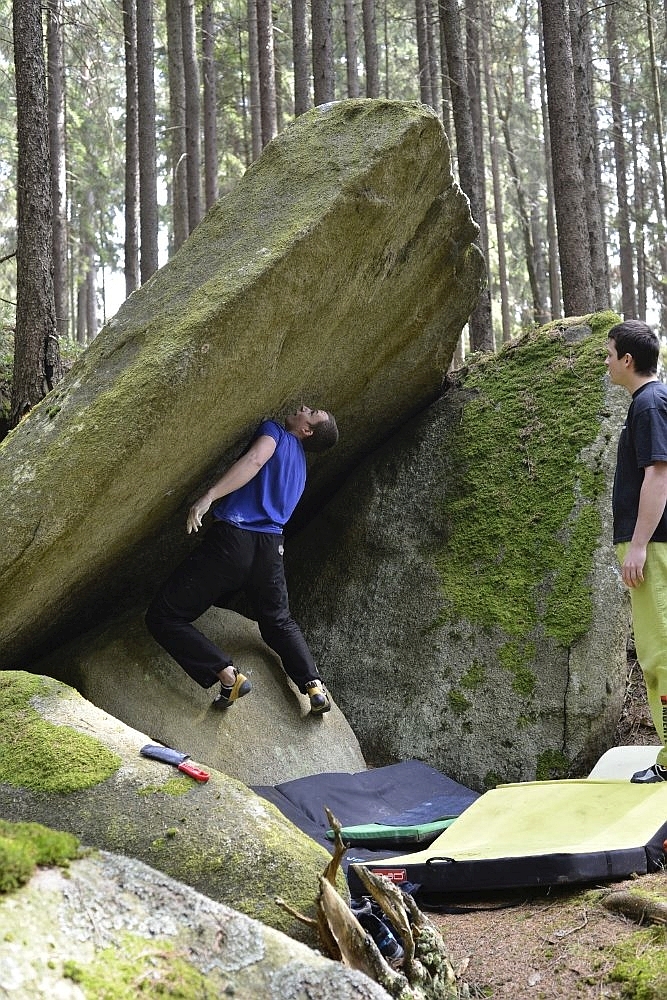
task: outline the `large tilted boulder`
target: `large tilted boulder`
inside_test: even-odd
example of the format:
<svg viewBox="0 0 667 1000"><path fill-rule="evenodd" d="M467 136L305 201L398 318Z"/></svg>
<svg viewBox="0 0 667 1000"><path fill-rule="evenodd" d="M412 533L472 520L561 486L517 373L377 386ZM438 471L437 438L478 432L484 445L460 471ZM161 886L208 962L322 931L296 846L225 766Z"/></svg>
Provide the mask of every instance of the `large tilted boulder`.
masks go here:
<svg viewBox="0 0 667 1000"><path fill-rule="evenodd" d="M99 852L71 862L67 869L51 867L38 870L24 887L0 899L0 963L3 992L14 1000L80 1000L84 997L167 997L194 998L232 997L236 1000L350 1000L389 1000L385 990L362 973L327 959L314 950L202 894L140 862L107 852Z"/></svg>
<svg viewBox="0 0 667 1000"><path fill-rule="evenodd" d="M142 757L140 748L154 740L93 706L72 689L51 678L9 670L0 674L0 819L37 823L75 834L83 844L136 858L209 896L308 943L315 943L315 934L275 904L275 896L281 896L297 910L313 916L319 877L331 856L287 820L275 807L203 760L193 759L211 773L207 783L197 782L170 765Z"/></svg>
<svg viewBox="0 0 667 1000"><path fill-rule="evenodd" d="M628 403L627 395L604 381L604 347L607 330L617 317L603 314L536 333L452 378L442 398L404 427L355 474L291 546L292 603L336 697L369 760L420 758L479 791L497 782L581 774L611 744L625 689L628 607L611 544L610 495L617 439ZM318 565L314 580L305 580L305 565Z"/></svg>
<svg viewBox="0 0 667 1000"><path fill-rule="evenodd" d="M447 139L435 114L423 105L364 100L339 103L306 113L269 145L233 191L216 205L175 256L123 305L61 384L0 445L0 603L4 623L0 635L0 668L23 666L54 645L97 624L103 616L140 604L188 547L184 516L194 496L230 461L260 418L310 400L337 413L342 434L338 449L312 463L310 491L301 508L306 513L359 458L437 394L461 330L477 300L485 277L467 200L453 180Z"/></svg>
<svg viewBox="0 0 667 1000"><path fill-rule="evenodd" d="M219 685L205 692L157 645L147 631L141 615L128 614L61 647L35 667L39 672L73 685L88 700L130 726L170 746L178 747L248 785L270 785L325 771L358 772L366 767L356 735L335 703L325 716L312 717L308 698L300 694L283 672L280 661L263 643L256 624L231 611L213 608L198 623L208 636L230 652L239 668L251 679L254 690L226 712L211 708L212 699L219 691Z"/></svg>

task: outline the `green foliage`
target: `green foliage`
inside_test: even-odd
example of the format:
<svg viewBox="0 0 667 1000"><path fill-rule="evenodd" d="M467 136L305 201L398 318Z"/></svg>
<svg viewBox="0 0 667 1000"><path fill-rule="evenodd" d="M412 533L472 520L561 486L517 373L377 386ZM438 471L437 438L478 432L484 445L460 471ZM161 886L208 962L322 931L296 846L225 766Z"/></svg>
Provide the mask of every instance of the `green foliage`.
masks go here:
<svg viewBox="0 0 667 1000"><path fill-rule="evenodd" d="M619 959L609 977L611 981L622 984L622 996L628 1000L664 1000L667 995L667 928L661 927L655 927L634 933L630 938L616 946L615 952Z"/></svg>
<svg viewBox="0 0 667 1000"><path fill-rule="evenodd" d="M117 771L121 764L121 759L100 742L67 726L57 726L43 719L30 703L31 698L44 692L44 683L41 678L12 671L0 672L0 744L4 748L0 760L0 780L10 785L41 791L63 793L94 786L105 780Z"/></svg>
<svg viewBox="0 0 667 1000"><path fill-rule="evenodd" d="M499 361L487 359L473 363L464 378L464 388L472 397L465 407L454 447L451 479L443 502L447 537L437 563L441 575L444 606L440 624L447 624L463 618L488 628L499 628L515 640L528 640L537 628L566 647L587 631L593 613L588 578L601 529L596 503L604 487L603 468L591 468L582 460L582 451L596 439L603 402L604 344L608 327L617 319L612 313L593 316L594 335L566 347L557 325L543 329L504 349ZM527 694L533 682L522 666L530 659L531 649L520 642L506 650L506 666L515 673L515 688Z"/></svg>
<svg viewBox="0 0 667 1000"><path fill-rule="evenodd" d="M52 865L65 866L79 854L79 840L72 835L61 831L55 831L36 823L12 823L0 820L0 893L7 893L15 890L28 881L37 865L48 866Z"/></svg>
<svg viewBox="0 0 667 1000"><path fill-rule="evenodd" d="M565 778L569 772L570 762L568 758L560 751L549 749L541 753L537 758L536 773L536 780L553 780Z"/></svg>

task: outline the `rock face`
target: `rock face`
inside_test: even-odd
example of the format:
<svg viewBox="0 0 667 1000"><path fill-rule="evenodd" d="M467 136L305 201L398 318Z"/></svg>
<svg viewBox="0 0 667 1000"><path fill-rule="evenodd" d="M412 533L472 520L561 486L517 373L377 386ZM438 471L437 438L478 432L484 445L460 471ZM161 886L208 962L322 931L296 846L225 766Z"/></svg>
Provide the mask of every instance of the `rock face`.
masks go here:
<svg viewBox="0 0 667 1000"><path fill-rule="evenodd" d="M228 650L241 670L251 679L254 690L226 712L210 708L219 687L204 691L156 644L146 630L141 616L129 615L58 649L53 655L40 662L38 671L72 685L89 701L138 730L167 745L185 749L195 757L248 785L274 784L311 774L327 771L355 772L366 769L360 746L347 720L335 704L323 718L311 716L309 702L287 679L276 656L262 642L257 625L231 611L212 608L198 624L220 646Z"/></svg>
<svg viewBox="0 0 667 1000"><path fill-rule="evenodd" d="M203 760L194 759L212 775L204 785L180 773L175 767L145 758L138 751L153 738L114 719L56 680L20 672L0 672L0 744L5 748L0 761L0 819L36 823L75 834L83 844L136 858L209 896L310 944L315 943L314 933L275 904L277 894L299 911L313 915L319 877L331 856L289 822L272 805Z"/></svg>
<svg viewBox="0 0 667 1000"><path fill-rule="evenodd" d="M57 868L40 869L26 886L7 897L0 897L0 963L4 991L15 1000L80 1000L85 996L161 996L195 998L232 996L237 1000L296 1000L307 995L312 1000L385 1000L389 994L366 976L327 959L310 948L199 893L140 862L106 852L73 861L66 873Z"/></svg>
<svg viewBox="0 0 667 1000"><path fill-rule="evenodd" d="M63 381L0 445L0 604L3 610L0 667L20 667L113 612L140 605L190 544L183 528L188 505L236 454L259 420L307 399L337 414L342 434L340 447L313 463L305 515L359 459L437 394L460 332L476 302L484 277L467 200L453 181L447 141L437 117L424 106L382 101L351 101L306 113L269 145L230 195L218 203L168 264L131 296Z"/></svg>
<svg viewBox="0 0 667 1000"><path fill-rule="evenodd" d="M358 737L367 761L418 757L478 791L497 783L582 773L611 742L625 690L628 608L611 543L610 495L617 439L628 404L627 395L603 382L605 332L618 318L604 314L540 332L476 365L452 381L441 399L410 423L366 463L292 545L292 604L335 696ZM300 554L305 562L319 566L314 581L306 581Z"/></svg>

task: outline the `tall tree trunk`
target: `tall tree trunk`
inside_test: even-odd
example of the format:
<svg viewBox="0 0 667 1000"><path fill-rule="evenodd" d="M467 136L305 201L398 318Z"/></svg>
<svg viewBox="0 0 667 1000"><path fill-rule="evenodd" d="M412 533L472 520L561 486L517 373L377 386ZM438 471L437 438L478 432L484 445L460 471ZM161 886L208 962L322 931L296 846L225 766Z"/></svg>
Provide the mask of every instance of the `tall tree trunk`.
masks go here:
<svg viewBox="0 0 667 1000"><path fill-rule="evenodd" d="M444 28L456 138L457 160L460 185L470 201L473 218L478 221L485 210L480 194L477 172L472 121L467 86L466 69L462 41L460 19L457 0L440 0L440 14ZM491 315L490 294L488 286L481 293L479 302L469 320L471 347L474 351L494 351L494 342Z"/></svg>
<svg viewBox="0 0 667 1000"><path fill-rule="evenodd" d="M305 112L310 107L310 57L308 43L307 9L306 0L292 0L292 33L294 76L294 112L297 117Z"/></svg>
<svg viewBox="0 0 667 1000"><path fill-rule="evenodd" d="M583 190L583 181L578 143L576 103L570 32L566 0L541 0L547 93L554 178L554 191L562 285L566 315L579 315L594 311L595 305Z"/></svg>
<svg viewBox="0 0 667 1000"><path fill-rule="evenodd" d="M274 41L272 7L271 0L256 0L259 74L262 139L263 146L270 142L277 134Z"/></svg>
<svg viewBox="0 0 667 1000"><path fill-rule="evenodd" d="M489 47L489 13L485 0L481 0L480 5L482 29L482 58L484 74L485 91L493 189L494 210L498 260L498 273L501 307L502 341L507 342L511 337L511 328L509 304L503 200L499 163L498 140L496 128L496 113L491 73L491 65Z"/></svg>
<svg viewBox="0 0 667 1000"><path fill-rule="evenodd" d="M47 9L48 93L49 143L51 171L52 221L53 245L53 278L56 326L59 337L67 336L69 319L68 314L67 233L66 188L64 56L63 0L48 0Z"/></svg>
<svg viewBox="0 0 667 1000"><path fill-rule="evenodd" d="M636 317L636 305L627 184L627 167L625 141L623 131L623 105L621 89L621 75L616 22L616 2L610 2L606 8L606 29L607 51L609 63L612 116L612 130L615 159L615 168L618 209L618 222L622 307L623 316L627 319Z"/></svg>
<svg viewBox="0 0 667 1000"><path fill-rule="evenodd" d="M183 59L185 90L188 208L188 221L190 233L198 225L202 217L201 178L201 147L200 82L196 45L196 26L194 0L181 0Z"/></svg>
<svg viewBox="0 0 667 1000"><path fill-rule="evenodd" d="M376 15L375 0L362 0L362 12L366 78L366 96L370 98L378 98L380 94L379 67L376 27Z"/></svg>
<svg viewBox="0 0 667 1000"><path fill-rule="evenodd" d="M140 208L140 272L142 284L146 282L158 268L158 215L155 122L154 59L152 0L137 0L137 46L138 94L139 174Z"/></svg>
<svg viewBox="0 0 667 1000"><path fill-rule="evenodd" d="M166 0L166 17L170 116L169 131L169 139L171 170L171 194L173 229L171 250L176 251L186 240L190 230L189 223L187 171L186 124L186 106L181 11L181 0Z"/></svg>
<svg viewBox="0 0 667 1000"><path fill-rule="evenodd" d="M654 102L654 117L655 133L657 138L662 185L662 199L664 216L667 220L667 166L665 154L665 147L659 69L656 54L653 20L651 9L651 0L646 0L647 35L649 42L649 51L651 74L651 79ZM662 54L664 60L664 49Z"/></svg>
<svg viewBox="0 0 667 1000"><path fill-rule="evenodd" d="M596 308L602 310L608 309L610 303L607 258L600 199L597 184L598 176L594 101L592 90L592 58L587 28L589 15L581 0L570 0L570 24L577 109L578 135L584 185L584 195L590 250L592 274Z"/></svg>
<svg viewBox="0 0 667 1000"><path fill-rule="evenodd" d="M549 122L546 91L543 42L540 19L539 43L540 87L540 98L543 135L547 201L546 219L547 229L549 283L551 304L551 318L554 319L562 316L561 300L560 265L559 263L555 211L555 202L553 184L553 171Z"/></svg>
<svg viewBox="0 0 667 1000"><path fill-rule="evenodd" d="M252 156L253 160L257 159L261 153L263 145L262 140L262 118L260 92L260 80L258 38L257 9L256 0L247 0L248 40L249 72L249 89L252 144Z"/></svg>
<svg viewBox="0 0 667 1000"><path fill-rule="evenodd" d="M14 61L16 86L18 162L17 171L17 298L13 377L9 427L14 427L27 412L45 396L62 374L56 325L52 270L52 245L50 167L48 143L48 116L40 0L22 0L13 4Z"/></svg>
<svg viewBox="0 0 667 1000"><path fill-rule="evenodd" d="M441 16L438 18L439 28L440 56L441 74L442 104L442 119L444 128L450 142L450 146L454 146L454 133L452 117L452 105L445 36L443 20Z"/></svg>
<svg viewBox="0 0 667 1000"><path fill-rule="evenodd" d="M431 68L428 50L426 2L422 0L415 0L415 14L419 80L420 100L425 105L434 106L433 91L430 72Z"/></svg>
<svg viewBox="0 0 667 1000"><path fill-rule="evenodd" d="M358 62L357 39L354 8L354 0L344 0L344 21L346 58L347 97L353 99L358 98L360 93L359 85Z"/></svg>
<svg viewBox="0 0 667 1000"><path fill-rule="evenodd" d="M138 115L137 75L136 18L136 0L122 0L126 95L125 100L125 204L124 270L126 293L127 298L139 287L139 247L138 224L139 188Z"/></svg>
<svg viewBox="0 0 667 1000"><path fill-rule="evenodd" d="M202 53L204 108L204 151L205 173L205 208L209 210L218 198L218 182L217 169L218 165L217 134L217 110L216 71L214 51L215 33L212 0L204 0L202 11Z"/></svg>
<svg viewBox="0 0 667 1000"><path fill-rule="evenodd" d="M333 43L332 8L332 0L312 0L311 8L314 102L317 106L333 101L335 97L335 85Z"/></svg>
<svg viewBox="0 0 667 1000"><path fill-rule="evenodd" d="M635 115L631 120L631 131L633 167L633 186L634 190L633 207L635 223L635 233L634 246L637 274L637 311L639 319L646 322L647 314L647 287L645 237L645 231L647 220L645 201L643 172L639 161L640 137L640 131Z"/></svg>
<svg viewBox="0 0 667 1000"><path fill-rule="evenodd" d="M438 54L440 39L436 40L436 31L439 35L439 21L437 13L437 0L425 0L426 22L426 34L432 102L430 106L437 112L439 108L440 98L440 84L441 74Z"/></svg>
<svg viewBox="0 0 667 1000"><path fill-rule="evenodd" d="M488 234L486 212L486 195L484 151L480 70L479 39L479 7L478 0L466 0L465 7L466 41L466 75L473 135L473 140L480 202L484 209L476 220L480 227L480 241L488 269Z"/></svg>

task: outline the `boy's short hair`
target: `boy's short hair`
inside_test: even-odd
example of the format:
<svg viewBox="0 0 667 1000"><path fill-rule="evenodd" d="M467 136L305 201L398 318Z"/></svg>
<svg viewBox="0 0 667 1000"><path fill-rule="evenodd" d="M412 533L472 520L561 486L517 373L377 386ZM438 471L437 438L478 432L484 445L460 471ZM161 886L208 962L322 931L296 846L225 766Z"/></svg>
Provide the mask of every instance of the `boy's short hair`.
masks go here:
<svg viewBox="0 0 667 1000"><path fill-rule="evenodd" d="M629 353L633 359L635 372L639 375L651 375L657 372L660 345L658 337L646 323L634 319L630 319L618 324L611 328L608 334L608 339L614 340L617 355L620 359Z"/></svg>
<svg viewBox="0 0 667 1000"><path fill-rule="evenodd" d="M304 450L312 452L322 452L327 450L334 446L338 442L339 434L335 418L332 414L328 413L326 421L322 421L312 426L312 434L303 440L303 444Z"/></svg>

